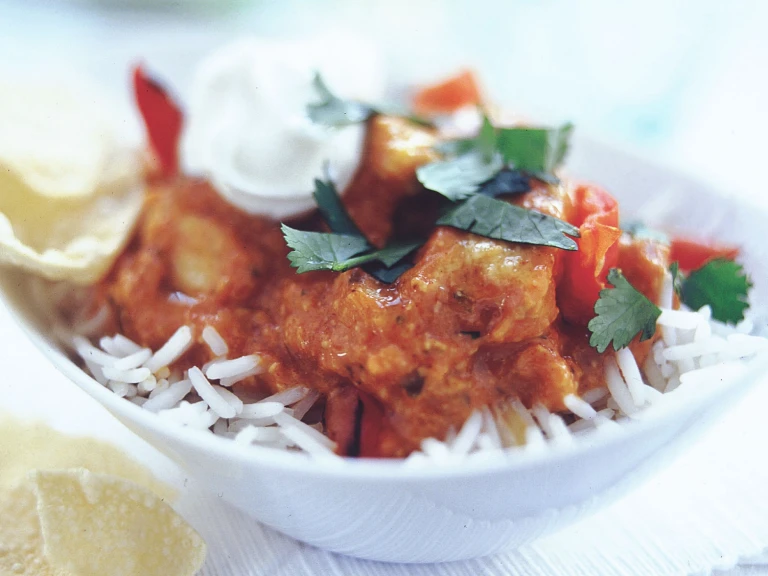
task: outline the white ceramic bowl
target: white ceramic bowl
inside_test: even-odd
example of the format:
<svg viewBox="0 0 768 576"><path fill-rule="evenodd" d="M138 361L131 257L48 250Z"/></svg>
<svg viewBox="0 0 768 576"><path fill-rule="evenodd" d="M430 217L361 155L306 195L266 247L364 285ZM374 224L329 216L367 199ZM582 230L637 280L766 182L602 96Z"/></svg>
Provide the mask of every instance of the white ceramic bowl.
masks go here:
<svg viewBox="0 0 768 576"><path fill-rule="evenodd" d="M125 425L187 469L201 484L268 526L310 544L344 554L385 561L412 562L450 561L485 555L519 546L608 504L663 466L768 370L766 362L753 363L745 377L725 387L715 382L692 401L666 405L666 409L650 411L644 419L631 422L618 434L598 434L540 453L518 453L503 459L474 459L460 465L427 469L404 467L398 462L365 460L341 461L314 461L300 454L283 453L259 447L245 447L203 432L178 427L112 394L72 363L56 344L44 319L35 309L20 273L2 270L0 283L11 309L34 342L63 373L101 403ZM593 142L577 139L569 165L571 174L601 183L619 198L623 214L642 215L647 222L743 245L743 257L755 284L753 303L764 306L768 280L760 265L767 261L761 233L768 211L746 201L729 198L687 178Z"/></svg>

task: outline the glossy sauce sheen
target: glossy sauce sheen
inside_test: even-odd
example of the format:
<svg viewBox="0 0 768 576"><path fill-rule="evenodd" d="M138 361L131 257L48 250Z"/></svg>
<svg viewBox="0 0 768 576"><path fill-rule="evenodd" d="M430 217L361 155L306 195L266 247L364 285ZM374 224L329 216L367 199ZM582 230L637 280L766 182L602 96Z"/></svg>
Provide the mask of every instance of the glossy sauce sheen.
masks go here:
<svg viewBox="0 0 768 576"><path fill-rule="evenodd" d="M200 337L204 325L213 325L229 344L229 358L255 353L261 356L264 372L241 383L237 392L271 392L299 385L314 387L323 394L325 430L339 445L341 453L369 456L403 456L416 449L423 438L444 437L450 428L458 429L474 409L519 398L527 407L539 402L551 410L563 410L563 396L603 385L603 360L589 345L585 326L566 326L559 318L556 296L562 250L496 241L446 227L433 229L410 269L391 285L381 283L359 268L342 273L319 272L297 275L286 257L288 251L277 222L244 214L228 204L206 182L184 179L152 187L135 238L99 290L113 308L117 330L156 350L181 324L191 325L199 342L183 358L185 365L200 365L212 358ZM371 120L363 163L343 199L350 213L369 240L381 246L388 238L427 232L442 201L437 194L422 190L414 176L415 167L434 159L432 134L397 119L382 117ZM638 287L655 300L666 265L664 253L635 247L621 251L620 265L631 270ZM566 187L535 183L533 191L514 198L515 203L568 220L572 209ZM303 230L323 229L316 214L310 214L289 224Z"/></svg>

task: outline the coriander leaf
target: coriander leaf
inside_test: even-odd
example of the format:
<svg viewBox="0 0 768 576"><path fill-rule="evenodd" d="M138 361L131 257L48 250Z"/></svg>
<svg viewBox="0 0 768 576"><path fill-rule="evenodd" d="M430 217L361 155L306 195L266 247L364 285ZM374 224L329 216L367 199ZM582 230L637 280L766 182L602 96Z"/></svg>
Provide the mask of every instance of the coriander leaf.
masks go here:
<svg viewBox="0 0 768 576"><path fill-rule="evenodd" d="M465 230L485 237L520 243L555 247L567 250L577 250L577 243L567 236L579 237L578 228L564 221L532 210L528 210L505 202L482 195L474 195L464 202L453 207L437 220L437 224Z"/></svg>
<svg viewBox="0 0 768 576"><path fill-rule="evenodd" d="M710 305L712 312L712 317L722 322L735 324L744 319L744 312L749 306L747 299L747 292L752 286L741 265L731 260L719 258L709 262L702 267L690 273L682 284L681 299L683 303L692 309L697 310L705 305Z"/></svg>
<svg viewBox="0 0 768 576"><path fill-rule="evenodd" d="M591 333L589 344L602 354L612 342L615 351L627 346L637 334L641 334L640 342L652 337L656 328L656 322L661 313L660 309L628 282L618 269L613 268L608 273L607 280L614 287L601 290L594 308L596 315L587 325Z"/></svg>
<svg viewBox="0 0 768 576"><path fill-rule="evenodd" d="M518 170L503 169L491 179L482 185L477 193L492 197L507 194L518 194L528 192L531 188L530 181L530 177Z"/></svg>
<svg viewBox="0 0 768 576"><path fill-rule="evenodd" d="M412 262L405 258L423 244L423 240L404 243L395 243L373 253L377 261L367 264L364 268L367 272L382 282L389 284L395 280L403 273L412 267Z"/></svg>
<svg viewBox="0 0 768 576"><path fill-rule="evenodd" d="M495 176L503 166L499 155L495 155L487 162L480 153L469 153L454 159L433 162L419 167L416 171L417 178L425 188L439 193L454 201L461 200L470 196L478 191L481 185Z"/></svg>
<svg viewBox="0 0 768 576"><path fill-rule="evenodd" d="M324 219L333 233L355 236L363 236L359 229L347 212L341 201L339 194L333 182L328 178L326 182L319 179L315 179L315 189L313 196Z"/></svg>
<svg viewBox="0 0 768 576"><path fill-rule="evenodd" d="M567 123L560 127L551 129L522 127L506 128L497 128L497 149L502 155L505 163L512 164L515 168L526 171L550 173L563 161L567 152L569 140L574 125Z"/></svg>
<svg viewBox="0 0 768 576"><path fill-rule="evenodd" d="M288 255L291 265L296 268L298 273L319 270L343 271L355 265L348 265L351 258L369 248L369 244L363 237L347 235L300 231L289 227L284 224L281 227L287 244L292 250Z"/></svg>
<svg viewBox="0 0 768 576"><path fill-rule="evenodd" d="M498 134L496 129L492 124L487 116L484 115L481 127L477 136L474 140L474 147L476 150L486 162L492 161L497 151L498 139Z"/></svg>
<svg viewBox="0 0 768 576"><path fill-rule="evenodd" d="M679 263L675 261L670 264L669 268L672 278L672 284L674 292L676 293L678 297L682 297L682 287L685 280L684 274L680 271L679 267Z"/></svg>
<svg viewBox="0 0 768 576"><path fill-rule="evenodd" d="M372 253L375 258L387 267L392 267L425 242L421 240L415 241L393 243L383 248Z"/></svg>
<svg viewBox="0 0 768 576"><path fill-rule="evenodd" d="M319 73L316 73L313 80L313 85L318 94L320 102L307 104L307 114L313 122L329 126L339 127L363 122L376 112L372 106L352 100L344 100L334 95L328 88Z"/></svg>

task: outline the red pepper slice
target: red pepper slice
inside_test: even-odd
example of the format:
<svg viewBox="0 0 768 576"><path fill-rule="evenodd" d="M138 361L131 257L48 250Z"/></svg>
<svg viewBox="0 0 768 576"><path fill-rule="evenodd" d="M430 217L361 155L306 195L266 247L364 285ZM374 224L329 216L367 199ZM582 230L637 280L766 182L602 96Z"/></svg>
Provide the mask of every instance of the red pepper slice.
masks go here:
<svg viewBox="0 0 768 576"><path fill-rule="evenodd" d="M140 64L133 69L133 85L135 99L140 113L144 122L151 148L159 163L160 175L165 178L175 176L179 171L178 149L183 122L183 115L178 105L163 87L146 73Z"/></svg>
<svg viewBox="0 0 768 576"><path fill-rule="evenodd" d="M673 262L677 261L681 270L686 271L691 271L700 268L710 261L717 258L722 258L733 260L738 256L740 250L736 247L723 245L683 238L672 238L670 244L670 261Z"/></svg>
<svg viewBox="0 0 768 576"><path fill-rule="evenodd" d="M622 233L618 227L619 219L617 202L607 191L592 185L580 185L574 192L576 214L572 223L579 227L580 236L577 240L579 251L564 253L563 275L558 286L558 305L563 316L569 322L585 326L594 315L594 306L599 296L599 292L606 287L608 270L617 266L619 250L618 243Z"/></svg>
<svg viewBox="0 0 768 576"><path fill-rule="evenodd" d="M434 114L446 114L468 105L479 105L482 100L478 83L472 71L466 70L440 83L421 88L414 96L413 101L414 110L418 113L427 115Z"/></svg>

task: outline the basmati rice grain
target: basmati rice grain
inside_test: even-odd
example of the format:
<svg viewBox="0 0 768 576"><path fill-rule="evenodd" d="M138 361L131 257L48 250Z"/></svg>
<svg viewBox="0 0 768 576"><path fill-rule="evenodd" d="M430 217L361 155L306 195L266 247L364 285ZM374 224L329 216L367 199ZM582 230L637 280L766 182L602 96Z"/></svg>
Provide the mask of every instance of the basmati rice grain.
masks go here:
<svg viewBox="0 0 768 576"><path fill-rule="evenodd" d="M333 447L329 447L326 442L318 441L316 436L306 434L305 430L294 426L290 426L281 429L282 435L309 454L314 457L327 457L341 460L333 451L336 445L332 443ZM326 437L319 435L325 439ZM310 430L313 429L306 427Z"/></svg>
<svg viewBox="0 0 768 576"><path fill-rule="evenodd" d="M319 392L315 390L312 390L303 398L294 404L293 409L293 416L301 421L306 414L312 407L320 396Z"/></svg>
<svg viewBox="0 0 768 576"><path fill-rule="evenodd" d="M88 360L101 366L112 366L118 359L118 358L102 351L95 347L84 337L77 335L72 338L72 344L76 351L84 360Z"/></svg>
<svg viewBox="0 0 768 576"><path fill-rule="evenodd" d="M261 373L262 369L258 366L251 370L241 373L237 376L222 378L219 381L219 385L226 387L230 387L236 383L241 381L247 378Z"/></svg>
<svg viewBox="0 0 768 576"><path fill-rule="evenodd" d="M100 339L99 344L104 350L113 355L122 358L140 351L143 348L136 343L121 334L116 334L112 337L105 336Z"/></svg>
<svg viewBox="0 0 768 576"><path fill-rule="evenodd" d="M83 359L87 367L91 373L94 379L102 385L106 387L108 379L104 375L100 365L94 363L87 359Z"/></svg>
<svg viewBox="0 0 768 576"><path fill-rule="evenodd" d="M120 370L127 370L137 368L149 359L152 355L152 350L145 348L139 351L119 359L113 364L113 368Z"/></svg>
<svg viewBox="0 0 768 576"><path fill-rule="evenodd" d="M148 399L140 396L136 396L136 397L130 399L131 402L139 406L143 406L146 402L147 400Z"/></svg>
<svg viewBox="0 0 768 576"><path fill-rule="evenodd" d="M483 416L483 432L489 439L494 446L498 448L502 448L502 442L496 422L489 408L486 406L481 409Z"/></svg>
<svg viewBox="0 0 768 576"><path fill-rule="evenodd" d="M635 406L642 406L646 400L644 393L643 382L642 376L633 354L629 348L623 348L614 354L620 371L630 393Z"/></svg>
<svg viewBox="0 0 768 576"><path fill-rule="evenodd" d="M130 398L136 396L136 387L129 383L124 382L120 381L110 380L107 385L108 388L119 397Z"/></svg>
<svg viewBox="0 0 768 576"><path fill-rule="evenodd" d="M241 375L243 373L256 369L259 365L260 357L256 355L247 355L235 359L216 362L209 366L205 373L208 378L213 379L229 378Z"/></svg>
<svg viewBox="0 0 768 576"><path fill-rule="evenodd" d="M647 402L652 404L660 399L664 395L661 391L649 385L643 384L644 391Z"/></svg>
<svg viewBox="0 0 768 576"><path fill-rule="evenodd" d="M145 395L154 390L157 386L157 381L154 375L150 375L149 377L138 384L138 392Z"/></svg>
<svg viewBox="0 0 768 576"><path fill-rule="evenodd" d="M207 325L202 331L202 338L212 352L216 356L225 356L229 350L226 342L214 327Z"/></svg>
<svg viewBox="0 0 768 576"><path fill-rule="evenodd" d="M693 341L698 343L699 342L704 342L712 337L712 333L711 324L707 321L701 321L697 327L694 333Z"/></svg>
<svg viewBox="0 0 768 576"><path fill-rule="evenodd" d="M646 378L652 387L659 391L663 391L666 386L666 381L659 366L654 358L654 354L648 354L643 367Z"/></svg>
<svg viewBox="0 0 768 576"><path fill-rule="evenodd" d="M464 423L455 440L450 447L451 454L462 456L468 454L475 443L483 425L483 417L480 411L475 410Z"/></svg>
<svg viewBox="0 0 768 576"><path fill-rule="evenodd" d="M706 354L719 353L725 351L727 347L726 340L718 336L714 336L706 342L690 343L669 347L663 352L664 358L668 361L678 361L689 360Z"/></svg>
<svg viewBox="0 0 768 576"><path fill-rule="evenodd" d="M336 444L326 436L310 427L306 424L283 412L274 415L275 422L282 428L284 433L294 428L299 430L310 437L316 442L323 445L330 450L335 450ZM297 437L286 435L286 437L298 442Z"/></svg>
<svg viewBox="0 0 768 576"><path fill-rule="evenodd" d="M451 453L449 447L444 443L434 438L426 438L421 443L421 451L432 461L436 463L451 461Z"/></svg>
<svg viewBox="0 0 768 576"><path fill-rule="evenodd" d="M632 415L637 411L637 407L619 370L619 369L614 357L608 357L605 363L605 373L607 385L612 398L623 413L627 415Z"/></svg>
<svg viewBox="0 0 768 576"><path fill-rule="evenodd" d="M705 323L699 315L687 311L664 308L661 314L657 320L657 324L663 326L671 328L692 330Z"/></svg>
<svg viewBox="0 0 768 576"><path fill-rule="evenodd" d="M587 420L593 419L597 414L594 408L587 402L573 394L568 394L563 398L563 402L568 409L574 414L580 418Z"/></svg>
<svg viewBox="0 0 768 576"><path fill-rule="evenodd" d="M537 403L530 411L533 416L538 423L541 429L547 437L552 438L554 435L551 426L550 416L552 415L546 407L541 404Z"/></svg>
<svg viewBox="0 0 768 576"><path fill-rule="evenodd" d="M582 394L581 399L591 405L595 404L606 398L609 394L607 388L594 388L589 390Z"/></svg>
<svg viewBox="0 0 768 576"><path fill-rule="evenodd" d="M169 389L170 383L165 379L158 379L155 387L149 394L149 399L153 398L165 390Z"/></svg>
<svg viewBox="0 0 768 576"><path fill-rule="evenodd" d="M199 368L194 367L187 370L188 377L191 381L194 388L199 395L219 417L226 418L231 418L236 415L235 408L228 403L212 386Z"/></svg>
<svg viewBox="0 0 768 576"><path fill-rule="evenodd" d="M293 388L287 389L260 400L259 403L274 402L278 402L286 406L289 406L297 402L306 396L312 390L306 387L299 386Z"/></svg>
<svg viewBox="0 0 768 576"><path fill-rule="evenodd" d="M112 380L134 384L137 384L145 380L151 376L151 372L145 367L126 370L118 370L111 366L105 366L101 369L106 377Z"/></svg>
<svg viewBox="0 0 768 576"><path fill-rule="evenodd" d="M217 357L202 365L201 368L204 374L207 374L208 369L213 365L219 362L225 361L227 359L224 357Z"/></svg>
<svg viewBox="0 0 768 576"><path fill-rule="evenodd" d="M216 385L212 385L212 387L220 396L234 408L236 416L241 413L244 405L241 399L227 389L221 387Z"/></svg>
<svg viewBox="0 0 768 576"><path fill-rule="evenodd" d="M184 354L192 344L192 332L189 326L183 326L178 329L164 345L158 350L154 354L144 365L153 373L165 366L169 366Z"/></svg>
<svg viewBox="0 0 768 576"><path fill-rule="evenodd" d="M281 439L282 435L281 429L274 427L257 427L249 425L241 431L235 436L235 440L240 443L249 444L256 442L262 443L275 442L279 441Z"/></svg>
<svg viewBox="0 0 768 576"><path fill-rule="evenodd" d="M271 418L284 410L284 405L279 402L266 402L262 401L251 404L245 404L239 414L240 418L252 419L261 418Z"/></svg>
<svg viewBox="0 0 768 576"><path fill-rule="evenodd" d="M192 384L190 380L182 380L172 384L165 390L162 390L154 396L150 395L150 399L145 403L144 408L153 412L159 412L160 410L169 409L177 405L192 390Z"/></svg>

